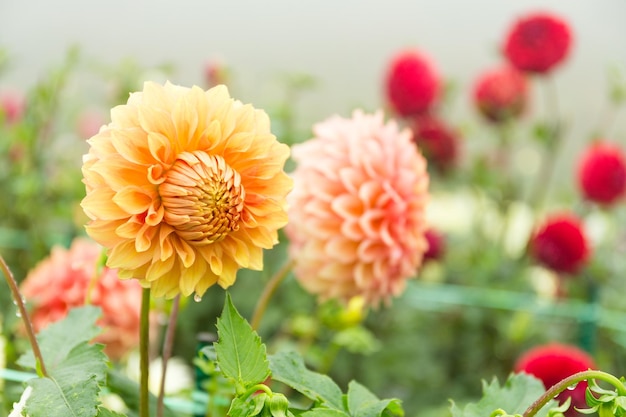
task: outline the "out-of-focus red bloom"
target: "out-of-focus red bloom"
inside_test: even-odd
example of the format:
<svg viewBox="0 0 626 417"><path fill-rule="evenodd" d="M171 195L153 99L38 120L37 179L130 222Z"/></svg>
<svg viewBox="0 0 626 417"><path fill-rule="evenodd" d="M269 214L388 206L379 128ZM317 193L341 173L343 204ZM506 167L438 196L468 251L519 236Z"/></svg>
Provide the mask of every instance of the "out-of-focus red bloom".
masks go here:
<svg viewBox="0 0 626 417"><path fill-rule="evenodd" d="M530 253L538 262L557 272L575 273L584 265L588 258L590 250L580 220L572 214L566 213L550 216L531 237L530 248Z"/></svg>
<svg viewBox="0 0 626 417"><path fill-rule="evenodd" d="M576 373L596 368L593 358L584 351L574 346L554 343L533 348L520 356L515 365L515 372L524 372L532 375L541 380L547 389L564 379ZM556 399L561 403L571 396L572 402L566 414L568 416L575 416L579 414L573 407L587 408L585 398L586 382L581 382L572 390L563 391Z"/></svg>
<svg viewBox="0 0 626 417"><path fill-rule="evenodd" d="M21 292L32 306L32 320L36 331L40 331L48 325L65 317L70 309L84 305L88 294L92 304L102 308L102 319L98 322L105 330L95 341L105 344L105 352L113 359L119 359L130 350L138 346L139 337L141 286L134 280L123 281L118 278L116 270L104 267L101 273L97 275L97 262L101 252L100 246L94 242L86 239L79 238L74 241L69 250L59 247L53 248L51 255L39 263L28 275L21 285Z"/></svg>
<svg viewBox="0 0 626 417"><path fill-rule="evenodd" d="M385 83L387 100L393 110L399 115L405 117L423 113L433 106L439 96L441 87L438 73L429 58L419 51L415 50L405 50L396 54L392 59L386 72Z"/></svg>
<svg viewBox="0 0 626 417"><path fill-rule="evenodd" d="M413 140L422 151L430 164L442 171L446 171L455 165L458 158L460 143L457 133L441 119L435 116L428 114L414 118L412 126L413 136Z"/></svg>
<svg viewBox="0 0 626 417"><path fill-rule="evenodd" d="M442 258L445 252L446 244L444 235L438 231L434 229L430 228L425 232L425 236L428 243L428 249L424 255L424 261L429 260L438 260Z"/></svg>
<svg viewBox="0 0 626 417"><path fill-rule="evenodd" d="M568 23L561 18L548 13L539 12L524 16L517 20L510 29L505 39L503 48L505 55L511 64L522 71L537 73L547 73L567 57L572 43L572 34Z"/></svg>
<svg viewBox="0 0 626 417"><path fill-rule="evenodd" d="M600 204L607 205L614 203L623 196L626 190L626 162L625 157L621 149L616 146L602 142L598 142L593 144L584 151L579 161L578 170L578 183L581 191L585 198Z"/></svg>
<svg viewBox="0 0 626 417"><path fill-rule="evenodd" d="M490 121L497 123L519 116L525 109L527 101L527 84L525 75L516 69L508 65L506 65L484 72L478 79L474 88L474 102L480 113Z"/></svg>
<svg viewBox="0 0 626 417"><path fill-rule="evenodd" d="M206 86L209 88L222 84L227 84L228 78L228 68L219 60L211 60L206 63L204 67L204 77Z"/></svg>
<svg viewBox="0 0 626 417"><path fill-rule="evenodd" d="M20 93L13 91L5 90L7 91L0 92L0 112L4 115L4 120L9 124L17 123L22 117L26 108L26 101L24 96Z"/></svg>

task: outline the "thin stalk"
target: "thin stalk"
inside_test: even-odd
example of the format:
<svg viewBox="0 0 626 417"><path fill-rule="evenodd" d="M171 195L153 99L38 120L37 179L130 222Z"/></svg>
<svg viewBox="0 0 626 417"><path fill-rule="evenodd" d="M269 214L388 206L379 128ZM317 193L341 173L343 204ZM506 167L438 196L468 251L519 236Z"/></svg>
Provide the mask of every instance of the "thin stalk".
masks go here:
<svg viewBox="0 0 626 417"><path fill-rule="evenodd" d="M140 396L139 417L149 417L150 414L149 405L149 329L150 297L150 288L144 288L142 294L141 314L140 333Z"/></svg>
<svg viewBox="0 0 626 417"><path fill-rule="evenodd" d="M0 268L5 276L7 282L9 286L16 304L19 310L22 320L25 325L27 334L36 360L39 364L40 371L43 377L47 377L48 374L40 348L36 339L34 329L26 308L24 301L19 291L18 285L13 275L1 254L0 257Z"/></svg>
<svg viewBox="0 0 626 417"><path fill-rule="evenodd" d="M562 136L556 87L551 77L547 77L545 81L544 93L547 113L549 118L553 120L553 124L549 125L549 130L550 137L548 145L548 151L542 160L539 173L536 179L533 190L531 190L530 200L532 205L538 208L542 206L552 178L554 173L554 167L556 166L555 159L561 143Z"/></svg>
<svg viewBox="0 0 626 417"><path fill-rule="evenodd" d="M165 382L168 362L172 354L175 333L180 301L180 294L174 298L164 341L162 353L162 373L160 383L156 414L157 417L162 417L164 412Z"/></svg>
<svg viewBox="0 0 626 417"><path fill-rule="evenodd" d="M612 375L602 371L593 370L589 370L574 374L556 384L546 391L543 395L527 408L527 410L523 413L523 417L532 417L551 400L569 387L574 385L582 381L593 379L604 381L614 386L617 390L619 395L622 396L626 395L626 388L622 382L619 379Z"/></svg>
<svg viewBox="0 0 626 417"><path fill-rule="evenodd" d="M251 327L256 330L258 327L270 300L280 284L287 276L293 265L293 261L289 261L279 270L275 274L266 285L257 303L251 321Z"/></svg>

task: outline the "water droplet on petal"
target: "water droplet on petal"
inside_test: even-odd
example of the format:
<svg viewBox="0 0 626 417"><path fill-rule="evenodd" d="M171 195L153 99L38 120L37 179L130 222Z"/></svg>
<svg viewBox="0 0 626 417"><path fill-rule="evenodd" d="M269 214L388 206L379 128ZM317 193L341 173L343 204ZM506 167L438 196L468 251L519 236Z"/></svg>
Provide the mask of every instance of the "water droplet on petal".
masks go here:
<svg viewBox="0 0 626 417"><path fill-rule="evenodd" d="M20 310L16 310L16 317L21 318L22 316Z"/></svg>
<svg viewBox="0 0 626 417"><path fill-rule="evenodd" d="M195 294L193 299L194 299L195 302L201 302L202 298L200 295L196 294Z"/></svg>

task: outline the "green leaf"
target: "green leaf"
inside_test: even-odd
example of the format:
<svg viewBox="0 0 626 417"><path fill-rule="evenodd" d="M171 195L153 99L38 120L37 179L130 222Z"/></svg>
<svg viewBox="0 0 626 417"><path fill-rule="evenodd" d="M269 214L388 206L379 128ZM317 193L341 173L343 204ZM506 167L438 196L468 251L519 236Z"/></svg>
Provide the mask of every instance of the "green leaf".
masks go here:
<svg viewBox="0 0 626 417"><path fill-rule="evenodd" d="M404 413L401 407L399 399L390 399L380 400L377 396L372 393L365 387L355 381L350 381L348 388L347 399L350 415L356 417L379 417L383 415L383 412L389 408L387 415L397 416L402 417Z"/></svg>
<svg viewBox="0 0 626 417"><path fill-rule="evenodd" d="M346 412L334 409L322 408L315 408L300 414L300 417L350 417Z"/></svg>
<svg viewBox="0 0 626 417"><path fill-rule="evenodd" d="M461 409L453 402L451 407L452 417L482 417L489 416L495 410L501 408L505 410L509 415L517 414L521 414L536 400L546 391L542 382L533 376L523 373L509 375L510 376L502 387L495 377L489 385L483 380L483 396L478 403L471 403ZM557 404L555 401L551 401L536 414L537 417L543 417L547 415L549 409Z"/></svg>
<svg viewBox="0 0 626 417"><path fill-rule="evenodd" d="M224 375L235 382L238 392L243 391L248 387L261 383L269 377L270 373L265 346L258 335L238 312L232 303L230 294L226 293L226 301L222 313L217 322L219 341L215 345L218 366Z"/></svg>
<svg viewBox="0 0 626 417"><path fill-rule="evenodd" d="M97 417L126 417L124 414L118 413L108 409L104 408L99 408L98 411Z"/></svg>
<svg viewBox="0 0 626 417"><path fill-rule="evenodd" d="M108 360L102 351L103 345L88 344L90 340L99 333L99 328L94 324L100 315L100 308L88 306L71 310L66 318L49 326L39 334L38 340L48 376L32 379L26 382L34 389L26 403L26 411L28 415L54 417L94 417L98 415L98 411L100 385L104 383ZM40 368L31 351L17 360L20 365L35 368Z"/></svg>
<svg viewBox="0 0 626 417"><path fill-rule="evenodd" d="M71 350L81 343L89 342L101 332L101 329L94 324L101 314L100 308L92 306L85 306L70 310L66 318L47 327L38 334L37 337L45 364L48 370L55 368L59 363L65 360ZM36 369L37 367L33 352L29 351L20 357L17 362L21 367Z"/></svg>
<svg viewBox="0 0 626 417"><path fill-rule="evenodd" d="M270 356L270 368L272 372L272 379L282 382L286 384L307 397L322 404L342 411L346 411L343 405L341 390L330 377L311 371L307 369L301 356L295 352L281 352Z"/></svg>

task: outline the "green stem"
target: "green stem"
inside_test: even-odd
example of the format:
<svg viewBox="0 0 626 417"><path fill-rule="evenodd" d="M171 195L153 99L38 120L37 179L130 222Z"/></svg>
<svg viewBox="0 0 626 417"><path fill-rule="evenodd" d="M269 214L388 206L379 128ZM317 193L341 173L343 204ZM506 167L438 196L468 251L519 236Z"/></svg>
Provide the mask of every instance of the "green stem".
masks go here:
<svg viewBox="0 0 626 417"><path fill-rule="evenodd" d="M139 417L149 417L150 414L149 405L149 329L150 297L150 288L144 288L142 294L140 333L140 398Z"/></svg>
<svg viewBox="0 0 626 417"><path fill-rule="evenodd" d="M180 294L174 298L171 311L168 325L164 341L162 353L162 373L160 383L156 414L157 417L162 417L164 412L165 382L168 362L172 354L174 337L180 302Z"/></svg>
<svg viewBox="0 0 626 417"><path fill-rule="evenodd" d="M548 144L548 152L543 157L541 164L539 173L534 184L534 188L531 192L530 198L531 204L535 207L539 208L543 205L554 171L556 164L555 160L561 143L562 129L559 117L559 112L556 88L552 78L545 78L545 95L546 109L549 118L553 119L553 125L549 125L550 131L549 130L550 138Z"/></svg>
<svg viewBox="0 0 626 417"><path fill-rule="evenodd" d="M293 265L293 261L289 261L272 277L265 287L263 292L260 297L255 308L251 321L251 327L256 330L258 327L269 302L279 285L287 276Z"/></svg>
<svg viewBox="0 0 626 417"><path fill-rule="evenodd" d="M34 329L26 308L25 303L19 291L18 285L13 275L1 254L0 256L0 268L4 274L13 296L13 298L19 310L22 320L25 325L27 334L35 357L38 363L43 377L47 377L48 373L44 363L44 360L35 335Z"/></svg>
<svg viewBox="0 0 626 417"><path fill-rule="evenodd" d="M551 400L569 387L586 380L595 379L604 381L614 386L617 390L619 395L622 396L626 395L626 386L616 377L603 371L589 370L574 374L556 384L549 389L538 399L532 404L528 408L524 413L522 417L532 417L544 406Z"/></svg>

